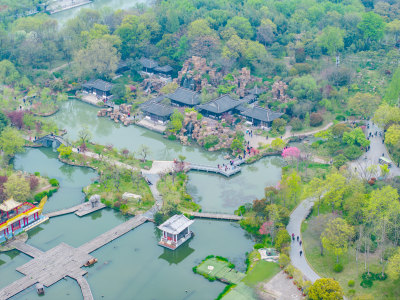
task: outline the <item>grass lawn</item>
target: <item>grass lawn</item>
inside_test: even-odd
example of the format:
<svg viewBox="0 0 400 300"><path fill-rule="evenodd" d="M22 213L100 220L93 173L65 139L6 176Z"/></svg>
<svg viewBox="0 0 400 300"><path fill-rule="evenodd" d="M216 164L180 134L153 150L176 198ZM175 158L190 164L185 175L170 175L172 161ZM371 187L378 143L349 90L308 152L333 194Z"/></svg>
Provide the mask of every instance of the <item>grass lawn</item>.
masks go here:
<svg viewBox="0 0 400 300"><path fill-rule="evenodd" d="M278 264L276 263L264 261L259 261L259 262L247 275L243 280L243 282L250 286L254 287L255 286L259 283L270 279L278 273L280 272L280 268Z"/></svg>
<svg viewBox="0 0 400 300"><path fill-rule="evenodd" d="M360 253L358 255L358 261L356 261L356 252L354 248L351 248L348 253L344 255L340 258L340 263L345 267L341 273L336 273L332 270L336 260L335 256L330 254L325 251L324 256L320 256L320 249L318 239L314 233L315 229L312 222L308 222L308 224L302 226L303 246L304 244L306 257L309 262L321 277L326 277L333 278L339 281L346 295L350 295L349 290L355 290L355 295L357 296L369 294L375 299L400 299L400 281L394 281L388 278L384 281L374 281L372 288L364 288L360 286L361 280L361 275L365 272L364 265L364 255ZM374 254L370 255L370 271L376 273L380 272L382 270L382 266L379 261L377 252ZM355 280L355 287L349 287L348 284L349 280Z"/></svg>

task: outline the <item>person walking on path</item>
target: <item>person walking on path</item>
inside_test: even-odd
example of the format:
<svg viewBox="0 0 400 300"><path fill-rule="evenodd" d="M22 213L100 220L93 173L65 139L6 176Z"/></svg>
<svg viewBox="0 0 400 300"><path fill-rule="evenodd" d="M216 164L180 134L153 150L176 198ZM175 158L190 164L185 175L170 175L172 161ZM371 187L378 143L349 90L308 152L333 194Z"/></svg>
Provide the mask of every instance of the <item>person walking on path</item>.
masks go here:
<svg viewBox="0 0 400 300"><path fill-rule="evenodd" d="M302 241L300 239L299 243L301 247L302 244Z"/></svg>
<svg viewBox="0 0 400 300"><path fill-rule="evenodd" d="M299 236L297 236L297 241L299 241Z"/></svg>
<svg viewBox="0 0 400 300"><path fill-rule="evenodd" d="M303 253L301 249L299 253L300 255L301 256L302 256L302 252Z"/></svg>
<svg viewBox="0 0 400 300"><path fill-rule="evenodd" d="M292 240L294 241L295 240L294 236L295 236L293 232L292 235Z"/></svg>

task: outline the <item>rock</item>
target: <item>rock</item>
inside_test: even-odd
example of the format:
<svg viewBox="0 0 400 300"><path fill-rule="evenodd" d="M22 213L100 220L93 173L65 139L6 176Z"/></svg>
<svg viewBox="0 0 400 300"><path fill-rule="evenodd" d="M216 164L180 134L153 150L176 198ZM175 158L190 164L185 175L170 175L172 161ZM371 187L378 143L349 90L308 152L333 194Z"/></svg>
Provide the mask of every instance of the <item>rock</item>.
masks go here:
<svg viewBox="0 0 400 300"><path fill-rule="evenodd" d="M135 194L126 192L122 195L122 200L126 201L133 200L134 200L138 201L142 199L142 196L140 195Z"/></svg>

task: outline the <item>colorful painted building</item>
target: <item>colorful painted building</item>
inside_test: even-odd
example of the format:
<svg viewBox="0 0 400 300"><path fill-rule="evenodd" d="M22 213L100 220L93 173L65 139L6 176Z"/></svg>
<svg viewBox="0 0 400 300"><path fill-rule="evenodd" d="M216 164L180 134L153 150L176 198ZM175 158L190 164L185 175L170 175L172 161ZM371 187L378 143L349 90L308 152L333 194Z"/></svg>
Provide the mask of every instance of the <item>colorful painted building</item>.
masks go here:
<svg viewBox="0 0 400 300"><path fill-rule="evenodd" d="M194 221L189 219L183 215L174 215L158 227L162 232L161 241L160 239L159 245L174 250L181 245L191 238L193 233L190 230L189 226L193 224Z"/></svg>
<svg viewBox="0 0 400 300"><path fill-rule="evenodd" d="M15 236L22 232L26 231L34 227L47 220L48 217L41 215L41 210L34 205L27 202L23 203L19 203L13 199L9 199L0 204L0 244Z"/></svg>

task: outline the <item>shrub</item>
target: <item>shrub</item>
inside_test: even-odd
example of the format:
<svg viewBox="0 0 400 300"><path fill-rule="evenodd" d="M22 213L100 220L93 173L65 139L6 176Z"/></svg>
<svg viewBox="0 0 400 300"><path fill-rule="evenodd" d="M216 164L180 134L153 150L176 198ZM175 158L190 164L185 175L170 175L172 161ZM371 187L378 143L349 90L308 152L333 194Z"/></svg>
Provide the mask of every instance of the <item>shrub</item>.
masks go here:
<svg viewBox="0 0 400 300"><path fill-rule="evenodd" d="M338 121L345 121L346 117L345 119L345 116L341 115L338 115L338 117L337 115L335 119Z"/></svg>
<svg viewBox="0 0 400 300"><path fill-rule="evenodd" d="M218 144L219 143L219 139L218 136L214 135L210 135L206 137L205 136L204 143L205 141L204 146L204 148L208 149Z"/></svg>
<svg viewBox="0 0 400 300"><path fill-rule="evenodd" d="M278 251L280 251L282 246L284 246L290 244L291 240L290 236L286 229L280 229L277 234L275 240L275 247L276 247Z"/></svg>
<svg viewBox="0 0 400 300"><path fill-rule="evenodd" d="M265 246L261 243L258 243L254 245L254 249L260 249L264 247Z"/></svg>
<svg viewBox="0 0 400 300"><path fill-rule="evenodd" d="M35 177L36 176L40 176L40 172L34 172Z"/></svg>
<svg viewBox="0 0 400 300"><path fill-rule="evenodd" d="M279 257L279 263L281 267L286 267L290 262L290 257L289 259L288 255L281 253Z"/></svg>
<svg viewBox="0 0 400 300"><path fill-rule="evenodd" d="M293 131L298 131L303 129L303 122L298 118L294 118L290 121L289 125L292 127Z"/></svg>
<svg viewBox="0 0 400 300"><path fill-rule="evenodd" d="M323 121L323 118L321 114L319 113L312 113L310 116L310 126L315 127L322 125Z"/></svg>
<svg viewBox="0 0 400 300"><path fill-rule="evenodd" d="M49 183L53 186L59 186L59 183L57 179L53 178L49 180Z"/></svg>
<svg viewBox="0 0 400 300"><path fill-rule="evenodd" d="M348 292L349 297L350 296L354 296L356 292L356 290L352 289L351 288Z"/></svg>
<svg viewBox="0 0 400 300"><path fill-rule="evenodd" d="M363 281L366 280L371 280L371 281L375 280L375 274L372 272L364 272L361 277L362 277Z"/></svg>
<svg viewBox="0 0 400 300"><path fill-rule="evenodd" d="M349 280L348 283L349 288L350 287L354 287L355 283L355 281L353 280Z"/></svg>
<svg viewBox="0 0 400 300"><path fill-rule="evenodd" d="M385 273L381 274L383 273L379 273L375 275L375 280L383 281L387 279L387 274Z"/></svg>
<svg viewBox="0 0 400 300"><path fill-rule="evenodd" d="M372 287L373 283L373 281L371 280L364 280L360 283L360 287L361 286L364 288L368 288Z"/></svg>
<svg viewBox="0 0 400 300"><path fill-rule="evenodd" d="M342 265L338 263L339 264L335 264L334 269L333 267L334 272L339 273L343 270L343 265Z"/></svg>
<svg viewBox="0 0 400 300"><path fill-rule="evenodd" d="M174 141L177 139L175 135L169 135L168 138L169 140Z"/></svg>
<svg viewBox="0 0 400 300"><path fill-rule="evenodd" d="M363 152L358 146L354 145L349 145L351 146L347 146L344 150L344 155L350 160L354 160L361 156L363 153Z"/></svg>
<svg viewBox="0 0 400 300"><path fill-rule="evenodd" d="M347 160L347 158L342 154L338 154L340 155L335 156L333 161L333 165L337 168L339 168L345 164L346 164Z"/></svg>

